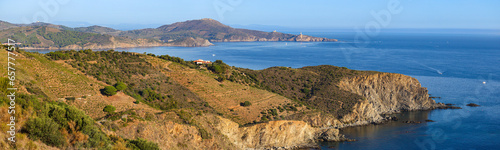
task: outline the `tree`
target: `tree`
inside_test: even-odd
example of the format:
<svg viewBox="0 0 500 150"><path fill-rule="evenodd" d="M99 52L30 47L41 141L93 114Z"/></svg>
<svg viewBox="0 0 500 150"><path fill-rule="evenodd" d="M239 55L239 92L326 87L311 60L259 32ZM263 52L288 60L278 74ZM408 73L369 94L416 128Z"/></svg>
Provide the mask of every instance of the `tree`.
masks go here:
<svg viewBox="0 0 500 150"><path fill-rule="evenodd" d="M111 96L116 94L117 90L115 87L111 86L106 86L103 90L102 92L104 95Z"/></svg>
<svg viewBox="0 0 500 150"><path fill-rule="evenodd" d="M208 69L212 71L217 74L222 74L226 73L226 72L229 68L229 66L221 61L222 60L216 60L212 65L208 66Z"/></svg>
<svg viewBox="0 0 500 150"><path fill-rule="evenodd" d="M127 87L127 85L126 84L122 82L118 82L118 84L117 82L115 86L118 91L122 91L126 89Z"/></svg>
<svg viewBox="0 0 500 150"><path fill-rule="evenodd" d="M109 113L115 113L113 112L117 109L115 107L111 105L108 105L104 107L103 111Z"/></svg>

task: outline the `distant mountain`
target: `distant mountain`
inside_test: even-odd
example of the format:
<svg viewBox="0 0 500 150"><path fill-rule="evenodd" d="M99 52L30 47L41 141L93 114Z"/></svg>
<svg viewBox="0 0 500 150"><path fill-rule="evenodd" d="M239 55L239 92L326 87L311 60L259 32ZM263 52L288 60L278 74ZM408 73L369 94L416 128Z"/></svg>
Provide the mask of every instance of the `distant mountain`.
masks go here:
<svg viewBox="0 0 500 150"><path fill-rule="evenodd" d="M184 37L195 37L207 39L211 42L227 42L250 41L292 41L315 42L338 41L335 39L321 38L302 35L296 35L277 32L265 32L253 30L241 29L232 28L217 21L212 19L201 19L199 20L191 20L162 26L155 29L145 29L128 31L120 33L119 36L124 36L144 38L151 38L163 41L172 41Z"/></svg>
<svg viewBox="0 0 500 150"><path fill-rule="evenodd" d="M190 47L207 46L214 45L210 42L229 42L252 41L289 41L312 42L334 42L338 40L332 39L308 36L300 34L298 35L275 32L266 32L254 30L232 28L217 21L212 19L201 19L199 20L192 20L165 25L155 28L151 28L127 31L123 31L101 26L96 26L72 28L64 26L40 22L29 24L13 24L6 22L0 21L0 41L5 41L9 38L13 39L20 43L20 46L29 49L92 49L101 49L148 46L179 46Z"/></svg>

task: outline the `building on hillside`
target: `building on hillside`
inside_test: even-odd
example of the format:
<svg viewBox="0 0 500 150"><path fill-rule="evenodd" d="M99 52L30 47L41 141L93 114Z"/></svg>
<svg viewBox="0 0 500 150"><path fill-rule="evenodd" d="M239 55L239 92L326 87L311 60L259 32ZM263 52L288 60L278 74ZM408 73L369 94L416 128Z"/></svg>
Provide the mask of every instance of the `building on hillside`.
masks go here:
<svg viewBox="0 0 500 150"><path fill-rule="evenodd" d="M213 62L209 61L205 61L201 59L199 59L192 62L195 62L193 63L200 64L210 64Z"/></svg>

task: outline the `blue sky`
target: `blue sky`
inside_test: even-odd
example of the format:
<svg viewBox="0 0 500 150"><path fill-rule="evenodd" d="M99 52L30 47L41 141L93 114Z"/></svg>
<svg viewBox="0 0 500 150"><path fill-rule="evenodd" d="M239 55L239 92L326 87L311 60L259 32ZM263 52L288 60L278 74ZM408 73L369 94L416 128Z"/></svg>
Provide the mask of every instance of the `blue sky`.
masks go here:
<svg viewBox="0 0 500 150"><path fill-rule="evenodd" d="M181 21L204 18L212 18L220 21L225 24L236 25L249 25L253 24L301 28L344 28L363 27L377 19L370 12L380 12L388 10L388 5L392 2L399 2L400 13L390 14L391 19L384 28L462 28L485 29L500 29L500 1L496 0L372 0L317 0L313 1L295 0L180 0L174 1L168 0L44 0L0 0L0 6L7 7L11 9L0 9L0 20L16 23L24 23L36 20L45 21L52 23L73 25L77 24L86 25L99 25L110 26L119 24L152 27ZM42 3L53 4L45 7ZM39 19L33 19L36 15Z"/></svg>

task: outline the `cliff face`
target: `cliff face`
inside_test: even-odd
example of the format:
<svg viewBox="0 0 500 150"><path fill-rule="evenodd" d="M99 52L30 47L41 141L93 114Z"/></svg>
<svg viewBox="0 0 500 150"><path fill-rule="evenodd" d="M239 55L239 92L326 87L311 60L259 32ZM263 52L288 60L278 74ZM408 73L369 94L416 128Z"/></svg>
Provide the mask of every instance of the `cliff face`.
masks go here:
<svg viewBox="0 0 500 150"><path fill-rule="evenodd" d="M339 84L340 88L361 95L366 98L361 102L356 104L353 112L350 114L342 118L342 122L348 122L356 124L363 124L381 120L382 118L381 114L388 114L403 111L421 110L432 109L443 104L436 104L436 102L429 97L427 89L421 86L417 79L405 75L390 73L379 73L366 76L359 76L342 80Z"/></svg>
<svg viewBox="0 0 500 150"><path fill-rule="evenodd" d="M221 133L228 137L229 140L238 147L243 148L254 148L258 149L275 148L284 148L286 149L298 147L314 147L316 139L320 130L318 128L314 128L302 121L271 121L267 123L262 123L247 127L242 127L240 128L238 124L224 118L220 118L216 127Z"/></svg>
<svg viewBox="0 0 500 150"><path fill-rule="evenodd" d="M214 45L208 41L209 40L201 38L197 38L187 37L189 38L185 38L177 40L167 44L167 46L171 46L188 47L202 47Z"/></svg>

